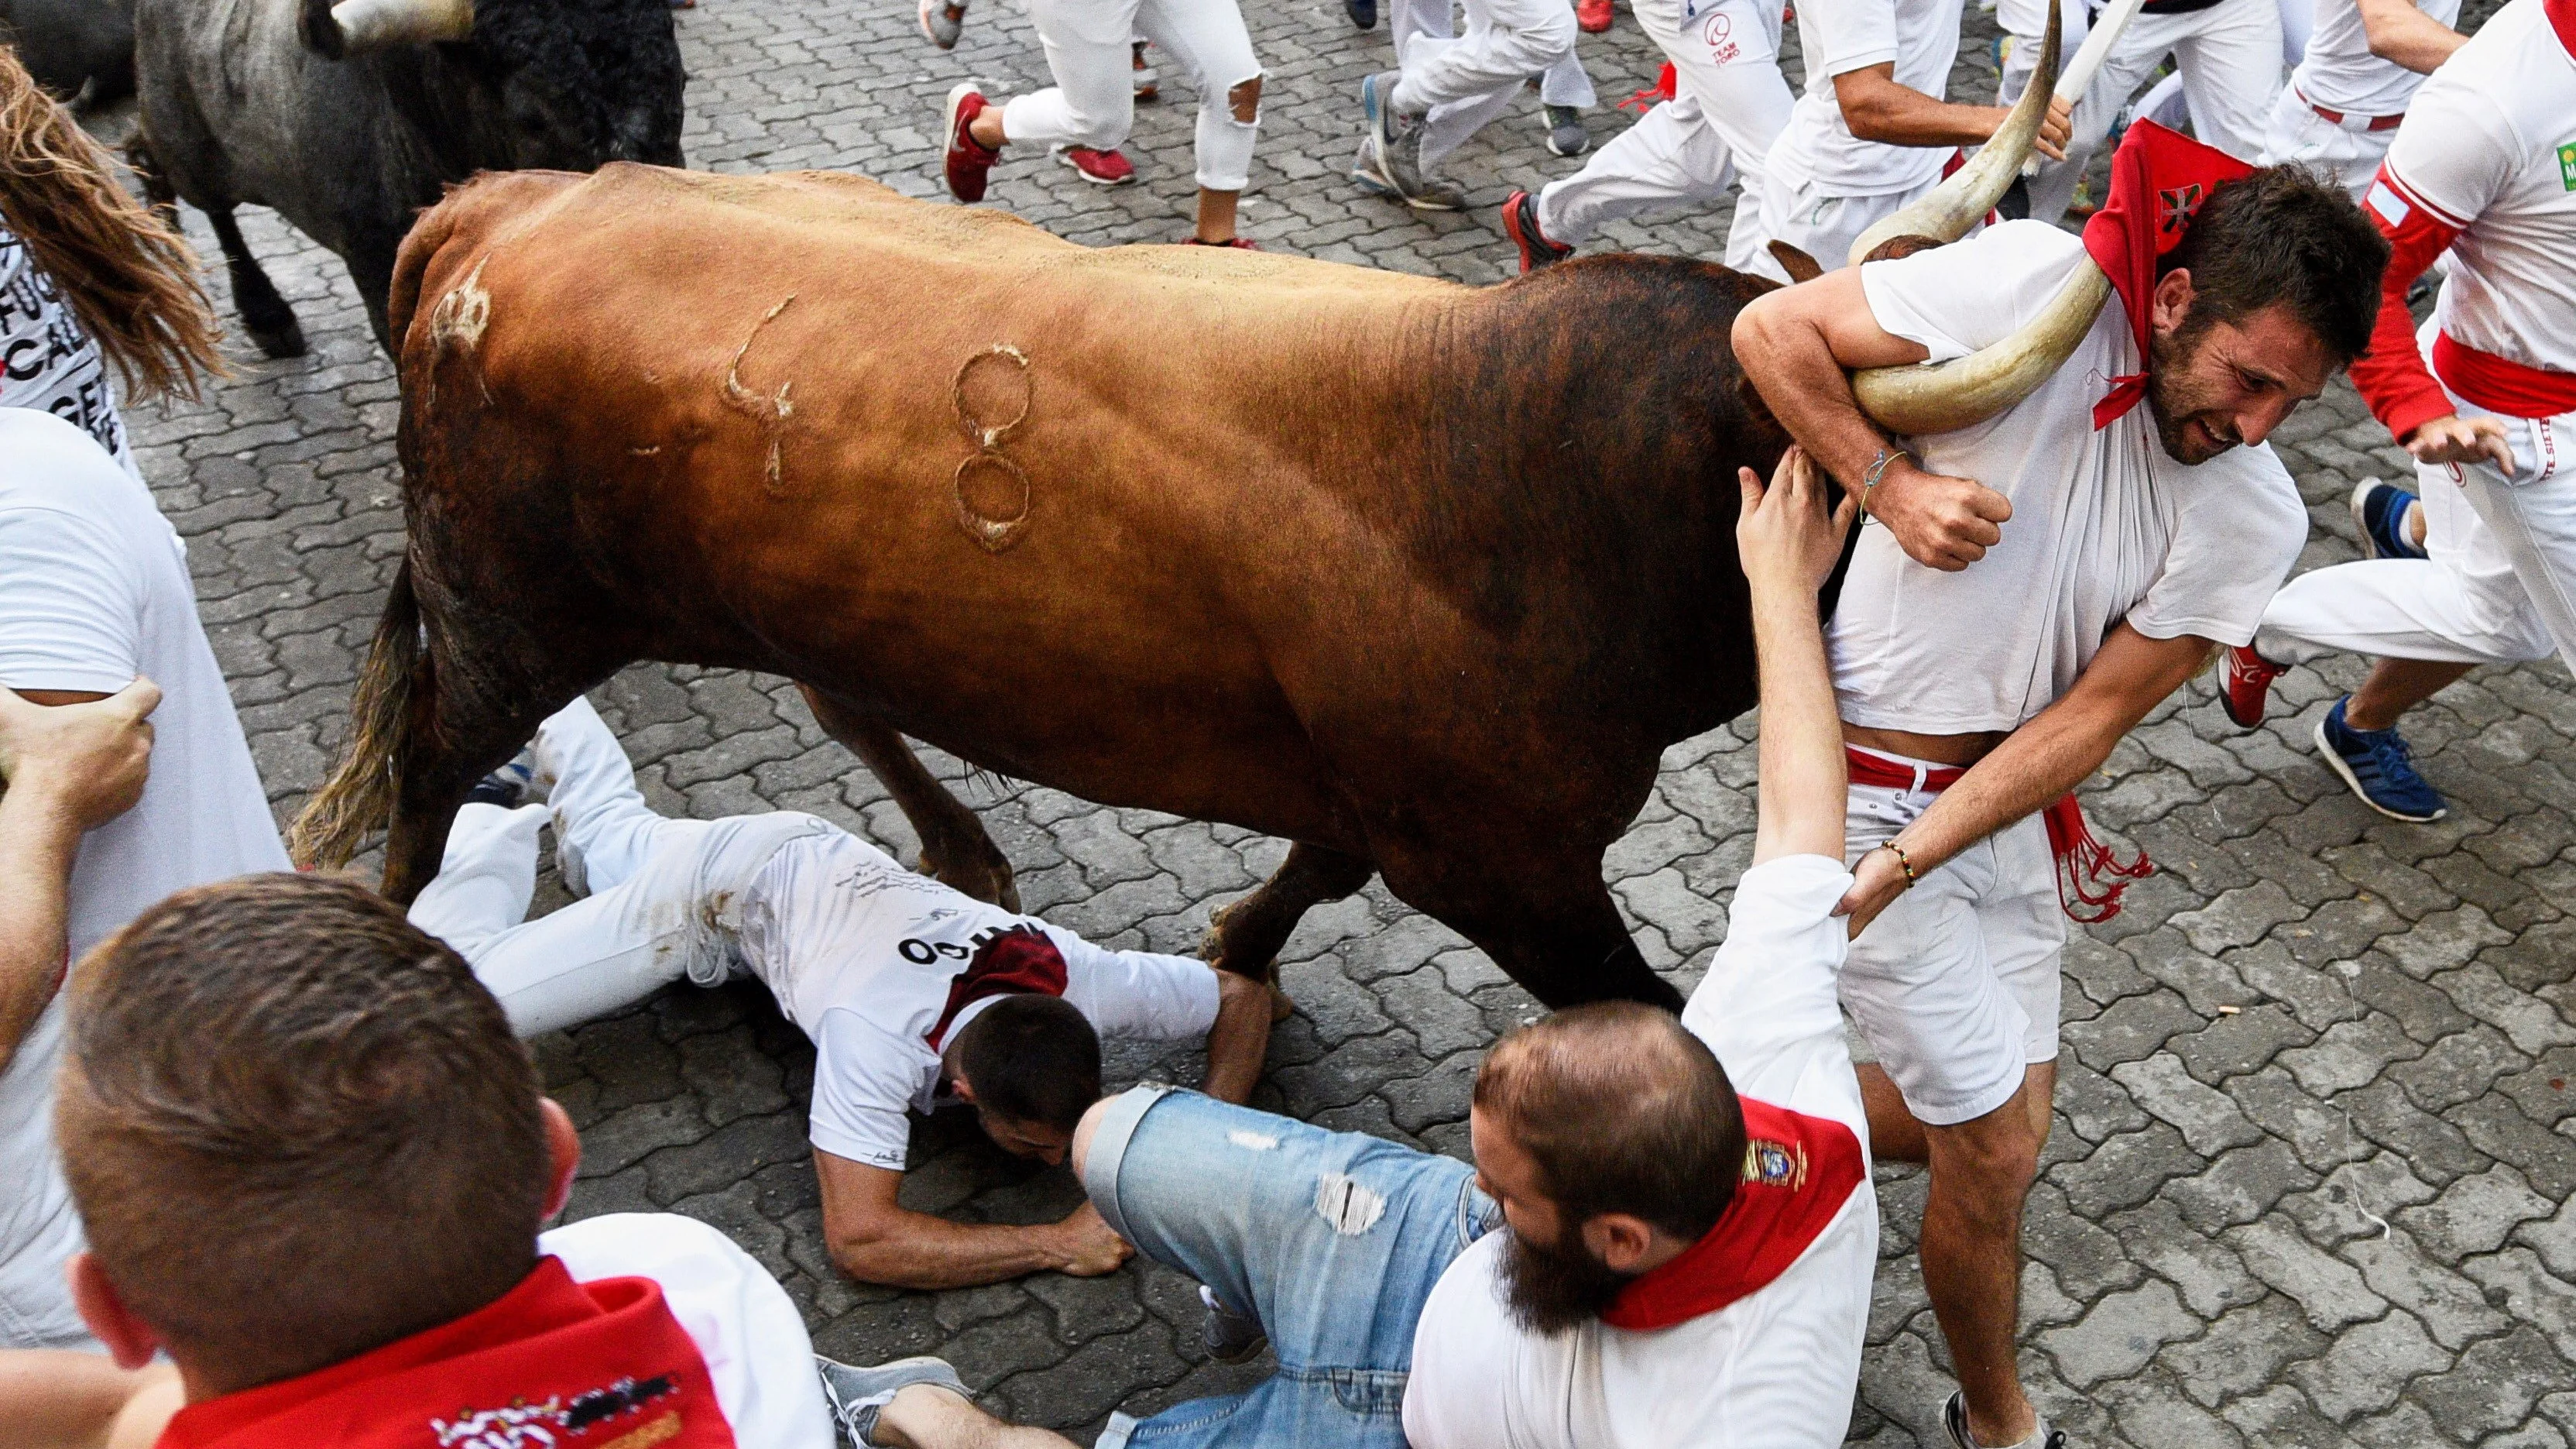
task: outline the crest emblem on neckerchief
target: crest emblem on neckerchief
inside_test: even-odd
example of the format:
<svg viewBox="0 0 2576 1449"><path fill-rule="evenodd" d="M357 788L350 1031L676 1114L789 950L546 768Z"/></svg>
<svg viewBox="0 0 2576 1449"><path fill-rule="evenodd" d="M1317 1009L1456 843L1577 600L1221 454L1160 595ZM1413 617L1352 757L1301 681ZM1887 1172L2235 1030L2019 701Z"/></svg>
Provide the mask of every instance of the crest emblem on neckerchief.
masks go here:
<svg viewBox="0 0 2576 1449"><path fill-rule="evenodd" d="M1803 1146L1762 1139L1750 1139L1747 1144L1741 1181L1769 1186L1786 1186L1794 1190L1804 1185L1808 1172L1808 1159Z"/></svg>

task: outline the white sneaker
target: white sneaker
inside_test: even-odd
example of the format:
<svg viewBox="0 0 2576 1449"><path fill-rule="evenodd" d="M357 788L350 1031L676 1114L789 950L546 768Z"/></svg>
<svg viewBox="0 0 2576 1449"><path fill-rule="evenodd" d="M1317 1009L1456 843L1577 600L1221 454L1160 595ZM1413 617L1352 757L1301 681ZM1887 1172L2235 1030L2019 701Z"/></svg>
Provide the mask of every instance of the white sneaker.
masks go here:
<svg viewBox="0 0 2576 1449"><path fill-rule="evenodd" d="M1957 1449L2067 1449L2067 1436L2063 1431L2052 1428L2044 1417L2034 1413L2034 1428L2030 1435L2010 1445L1983 1445L1968 1430L1963 1392L1954 1392L1943 1405L1942 1422L1949 1441Z"/></svg>
<svg viewBox="0 0 2576 1449"><path fill-rule="evenodd" d="M918 15L923 33L935 46L943 51L953 49L962 34L962 23L967 10L964 0L920 0Z"/></svg>
<svg viewBox="0 0 2576 1449"><path fill-rule="evenodd" d="M945 1389L973 1401L951 1365L931 1355L907 1358L872 1367L851 1366L817 1355L814 1361L832 1416L852 1444L866 1446L876 1442L871 1438L879 1413L900 1389L919 1382Z"/></svg>

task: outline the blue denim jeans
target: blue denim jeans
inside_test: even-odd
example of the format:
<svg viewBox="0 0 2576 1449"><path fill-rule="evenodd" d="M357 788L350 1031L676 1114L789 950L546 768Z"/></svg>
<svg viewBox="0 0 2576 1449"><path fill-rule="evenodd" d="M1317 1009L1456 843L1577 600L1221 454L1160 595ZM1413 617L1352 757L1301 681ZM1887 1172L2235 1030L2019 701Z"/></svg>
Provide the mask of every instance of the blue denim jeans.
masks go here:
<svg viewBox="0 0 2576 1449"><path fill-rule="evenodd" d="M1501 1222L1498 1206L1474 1186L1471 1167L1366 1135L1333 1131L1149 1084L1112 1100L1088 1148L1083 1184L1107 1222L1146 1256L1198 1279L1231 1311L1257 1318L1269 1334L1280 1370L1248 1393L1186 1402L1142 1422L1117 1414L1096 1447L1326 1445L1403 1449L1402 1404L1416 1324L1434 1284L1459 1252Z"/></svg>

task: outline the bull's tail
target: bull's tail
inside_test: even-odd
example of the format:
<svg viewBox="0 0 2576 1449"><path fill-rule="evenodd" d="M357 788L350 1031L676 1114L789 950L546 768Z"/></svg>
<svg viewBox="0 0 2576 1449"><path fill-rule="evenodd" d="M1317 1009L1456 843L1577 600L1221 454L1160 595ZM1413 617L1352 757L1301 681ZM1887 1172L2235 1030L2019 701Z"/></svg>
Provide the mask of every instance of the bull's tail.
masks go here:
<svg viewBox="0 0 2576 1449"><path fill-rule="evenodd" d="M289 853L299 865L312 869L337 869L356 855L373 831L389 826L398 800L409 729L414 716L415 690L426 684L420 613L407 559L398 570L352 698L350 735L339 764L292 824L288 839Z"/></svg>

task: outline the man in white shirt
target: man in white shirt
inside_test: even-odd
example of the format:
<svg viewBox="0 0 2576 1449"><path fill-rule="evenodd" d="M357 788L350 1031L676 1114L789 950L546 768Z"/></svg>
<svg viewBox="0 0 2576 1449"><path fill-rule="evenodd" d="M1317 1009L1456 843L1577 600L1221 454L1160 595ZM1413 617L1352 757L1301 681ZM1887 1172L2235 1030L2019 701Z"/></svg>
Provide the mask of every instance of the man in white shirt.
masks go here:
<svg viewBox="0 0 2576 1449"><path fill-rule="evenodd" d="M2359 201L2364 197L2419 85L2467 40L2454 29L2460 4L2455 0L2317 0L2318 21L2305 52L2271 111L2263 159L2270 164L2293 161L2332 172Z"/></svg>
<svg viewBox="0 0 2576 1449"><path fill-rule="evenodd" d="M70 878L61 933L37 945L40 958L74 961L152 902L179 888L288 865L220 669L200 625L183 546L142 483L73 422L39 411L0 407L0 684L41 705L104 699L147 677L165 694L153 714L155 754L138 804L83 836ZM9 1054L0 1074L0 1344L32 1347L88 1341L62 1279L63 1266L80 1246L80 1223L62 1181L47 1121L61 1043L60 972L11 983L0 1025Z"/></svg>
<svg viewBox="0 0 2576 1449"><path fill-rule="evenodd" d="M1829 635L1845 737L1853 747L1849 832L1858 882L1845 904L1856 937L1842 998L1881 1060L1862 1071L1878 1151L1932 1166L1921 1251L1926 1284L1964 1388L1944 1410L1954 1442L1968 1449L2049 1441L2016 1380L2020 1213L2049 1123L2064 928L2057 844L2071 858L2067 910L2116 908L2116 892L2091 889L2096 872L2131 873L2090 841L2069 794L2148 711L2201 669L2214 646L2244 642L2307 535L2303 504L2262 438L2363 346L2374 310L2383 246L2343 193L2292 167L2217 185L2164 186L2164 196L2202 199L2196 218L2150 191L2144 211L2115 202L2080 240L2039 222L2007 222L1971 239L1766 295L1746 308L1733 333L1737 355L1784 426L1850 486L1860 486L1880 527L1863 530ZM1844 370L1959 357L2009 336L2094 265L2123 289L2037 391L1982 423L1935 437L1887 440L1854 404ZM2246 170L2156 127L2131 136L2144 153L2160 137L2194 157Z"/></svg>
<svg viewBox="0 0 2576 1449"><path fill-rule="evenodd" d="M2175 61L2197 139L2249 164L2264 155L2267 121L2281 90L2283 40L2278 0L2148 0L2117 38L2072 113L2072 133L2061 158L2043 162L2028 185L2029 218L2053 222L2063 217L2091 161L2125 106L2169 56ZM2024 92L2040 53L2049 0L2001 0L1996 19L2013 38L2000 78L1998 97L2007 106ZM2064 44L2071 55L2087 33L2087 0L2060 0Z"/></svg>
<svg viewBox="0 0 2576 1449"><path fill-rule="evenodd" d="M1868 227L1932 190L1963 147L1983 144L2009 114L2005 108L1946 102L1943 96L1960 37L1962 0L1804 0L1796 8L1808 82L1764 165L1760 202L1760 239L1793 245L1828 270L1846 266L1851 245ZM2055 157L2067 140L2070 111L2054 101L2035 144L2042 155ZM1787 273L1763 251L1745 268L1786 282Z"/></svg>
<svg viewBox="0 0 2576 1449"><path fill-rule="evenodd" d="M1843 1442L1856 1383L1878 1239L1864 1116L1834 996L1845 936L1830 912L1850 879L1841 862L1843 766L1814 603L1854 512L1827 513L1821 477L1792 451L1767 491L1748 469L1738 539L1753 596L1763 707L1754 863L1737 885L1728 935L1680 1020L1632 1002L1575 1007L1506 1037L1485 1057L1470 1125L1476 1165L1178 1093L1142 1088L1101 1103L1082 1123L1074 1160L1095 1205L1145 1254L1200 1279L1215 1310L1268 1335L1282 1369L1246 1394L1182 1404L1143 1424L1115 1415L1100 1445L1209 1443L1473 1449L1730 1445L1822 1449Z"/></svg>
<svg viewBox="0 0 2576 1449"><path fill-rule="evenodd" d="M989 1136L1013 1154L1059 1163L1082 1112L1100 1097L1100 1036L1209 1041L1208 1090L1236 1101L1249 1096L1265 1056L1274 998L1265 985L1188 958L1095 947L1072 933L985 903L914 872L824 820L790 812L709 821L662 818L643 802L624 751L587 701L577 700L540 727L527 769L552 781L545 807L479 799L461 808L439 876L413 904L410 919L464 954L525 1036L568 1027L629 1005L683 978L711 986L739 973L759 979L818 1050L810 1127L833 1260L859 1280L909 1287L969 1287L1046 1269L1087 1276L1114 1270L1127 1251L1088 1207L1055 1224L957 1224L897 1203L910 1138L906 1110L931 1111L942 1099L973 1103ZM588 899L523 925L534 887L538 833L551 819L566 879Z"/></svg>
<svg viewBox="0 0 2576 1449"><path fill-rule="evenodd" d="M1746 271L1762 249L1758 199L1765 158L1789 119L1794 98L1778 63L1783 9L1775 0L1636 0L1637 21L1667 56L1672 92L1593 156L1578 174L1551 182L1538 192L1515 191L1502 208L1503 229L1519 251L1522 272L1565 258L1607 222L1678 202L1714 203L1734 180L1740 189L1723 261L1728 267Z"/></svg>
<svg viewBox="0 0 2576 1449"><path fill-rule="evenodd" d="M2382 558L2315 571L2285 587L2264 614L2261 636L2225 661L2228 713L2247 726L2261 720L2267 686L2285 665L2340 651L2379 657L2364 686L2332 707L2315 735L2326 764L2369 806L2401 820L2437 820L2446 810L2439 792L2416 771L2398 726L2401 715L2477 666L2558 655L2576 665L2576 0L2517 0L2498 12L2417 91L2366 204L2394 248L2376 335L2353 380L2377 418L2416 461L2428 558ZM2403 300L2416 277L2445 252L2450 258L2432 319L2414 336Z"/></svg>

